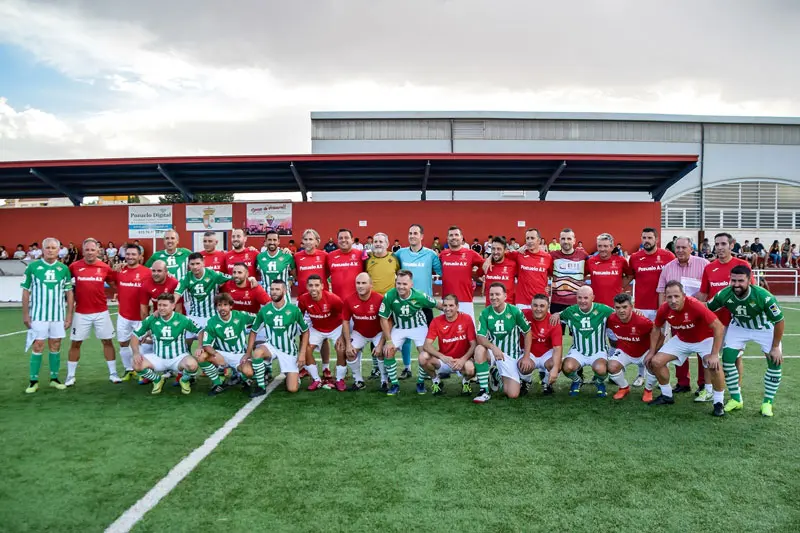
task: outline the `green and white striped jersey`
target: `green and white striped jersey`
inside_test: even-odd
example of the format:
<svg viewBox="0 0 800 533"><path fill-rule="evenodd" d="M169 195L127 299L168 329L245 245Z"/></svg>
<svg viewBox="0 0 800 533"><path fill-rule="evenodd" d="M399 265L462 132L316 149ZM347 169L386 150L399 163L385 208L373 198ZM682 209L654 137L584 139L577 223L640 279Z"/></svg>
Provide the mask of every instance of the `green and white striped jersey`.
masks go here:
<svg viewBox="0 0 800 533"><path fill-rule="evenodd" d="M212 346L217 350L223 351L236 354L244 354L247 349L250 327L255 320L256 316L252 314L237 310L233 310L230 317L227 321L223 320L218 313L208 321L205 329L204 346Z"/></svg>
<svg viewBox="0 0 800 533"><path fill-rule="evenodd" d="M205 267L201 278L196 278L194 274L190 272L181 280L179 285L175 292L184 296L187 306L187 315L203 318L211 318L216 314L214 300L217 293L217 287L232 278L227 275Z"/></svg>
<svg viewBox="0 0 800 533"><path fill-rule="evenodd" d="M707 305L712 312L724 307L729 310L735 323L742 328L757 330L774 330L774 324L784 320L781 308L773 295L765 289L759 286L751 285L746 295L739 300L731 286L725 288L714 296Z"/></svg>
<svg viewBox="0 0 800 533"><path fill-rule="evenodd" d="M145 264L149 269L155 261L161 260L166 263L168 273L180 281L188 274L188 257L192 252L185 248L177 248L173 254L169 254L166 250L162 250L156 251Z"/></svg>
<svg viewBox="0 0 800 533"><path fill-rule="evenodd" d="M199 333L201 329L187 317L181 314L173 312L171 316L166 319L157 314L148 316L134 333L140 340L149 331L153 339L154 354L163 359L172 359L183 356L188 355L185 340L185 332Z"/></svg>
<svg viewBox="0 0 800 533"><path fill-rule="evenodd" d="M21 284L22 289L30 291L30 317L32 321L61 322L65 321L65 292L73 290L72 277L68 267L59 261L50 264L41 259L29 263L24 273L24 279Z"/></svg>
<svg viewBox="0 0 800 533"><path fill-rule="evenodd" d="M401 329L409 329L419 327L427 327L427 322L424 314L422 310L425 308L435 308L436 304L435 300L421 291L412 288L409 297L404 299L400 298L396 288L392 288L385 295L381 304L378 315L383 318L393 318L393 327Z"/></svg>
<svg viewBox="0 0 800 533"><path fill-rule="evenodd" d="M295 269L295 262L293 256L283 250L278 249L275 256L270 256L268 251L262 252L256 257L257 267L261 274L261 284L268 292L271 281L278 279L288 282L290 270Z"/></svg>
<svg viewBox="0 0 800 533"><path fill-rule="evenodd" d="M573 348L585 356L592 356L600 352L606 352L608 348L606 333L606 321L613 312L612 308L606 305L594 302L591 309L585 313L581 311L577 304L569 306L560 313L560 320L569 327L573 338Z"/></svg>
<svg viewBox="0 0 800 533"><path fill-rule="evenodd" d="M504 355L516 359L522 355L522 347L520 343L520 336L530 331L530 326L521 310L512 305L504 304L504 308L498 313L493 306L488 306L481 312L478 322L477 335L485 337L502 351Z"/></svg>
<svg viewBox="0 0 800 533"><path fill-rule="evenodd" d="M308 326L305 321L302 313L297 306L287 302L281 309L275 306L274 302L270 302L259 310L251 330L256 331L261 327L265 327L266 340L270 345L287 354L296 357L299 351L296 339L298 335L308 331Z"/></svg>

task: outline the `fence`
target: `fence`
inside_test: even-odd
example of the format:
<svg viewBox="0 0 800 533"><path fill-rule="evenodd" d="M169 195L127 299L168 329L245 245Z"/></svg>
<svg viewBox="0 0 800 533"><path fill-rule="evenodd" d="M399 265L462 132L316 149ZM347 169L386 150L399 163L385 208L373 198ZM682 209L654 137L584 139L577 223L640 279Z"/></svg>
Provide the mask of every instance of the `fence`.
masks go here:
<svg viewBox="0 0 800 533"><path fill-rule="evenodd" d="M770 291L777 296L792 296L796 297L800 296L799 288L800 284L800 270L794 269L760 269L753 271L757 281L764 279L767 281Z"/></svg>

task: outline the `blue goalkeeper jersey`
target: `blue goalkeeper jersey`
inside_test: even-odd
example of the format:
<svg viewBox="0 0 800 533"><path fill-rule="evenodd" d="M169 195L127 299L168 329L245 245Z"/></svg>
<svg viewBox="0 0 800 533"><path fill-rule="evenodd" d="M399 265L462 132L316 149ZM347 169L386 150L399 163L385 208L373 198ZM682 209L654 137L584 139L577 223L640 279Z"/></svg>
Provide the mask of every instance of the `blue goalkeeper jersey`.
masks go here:
<svg viewBox="0 0 800 533"><path fill-rule="evenodd" d="M431 297L433 293L432 286L433 285L432 278L433 274L441 275L442 272L440 259L433 250L424 246L417 252L412 251L409 247L404 247L394 253L395 257L399 260L401 268L412 272L413 278L413 287Z"/></svg>

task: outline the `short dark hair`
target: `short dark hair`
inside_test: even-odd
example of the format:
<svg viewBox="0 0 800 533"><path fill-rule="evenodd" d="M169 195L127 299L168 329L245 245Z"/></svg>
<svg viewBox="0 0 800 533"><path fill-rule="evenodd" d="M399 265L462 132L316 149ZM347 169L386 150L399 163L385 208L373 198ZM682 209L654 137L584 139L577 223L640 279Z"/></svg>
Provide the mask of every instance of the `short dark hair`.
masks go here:
<svg viewBox="0 0 800 533"><path fill-rule="evenodd" d="M641 233L652 233L657 236L658 236L658 231L654 228L650 227L646 227L644 228L643 228Z"/></svg>
<svg viewBox="0 0 800 533"><path fill-rule="evenodd" d="M235 305L232 296L228 293L220 293L215 296L214 302L216 306L221 303L225 303L231 306Z"/></svg>
<svg viewBox="0 0 800 533"><path fill-rule="evenodd" d="M248 267L246 263L242 262L237 262L232 265L233 267L237 267L240 266L246 268L244 269L248 269Z"/></svg>
<svg viewBox="0 0 800 533"><path fill-rule="evenodd" d="M459 226L453 225L448 228L448 233L451 231L459 231L463 236L463 231Z"/></svg>
<svg viewBox="0 0 800 533"><path fill-rule="evenodd" d="M128 250L135 250L136 253L140 255L141 251L138 246L135 245L131 243L126 243L124 246L126 250L126 255Z"/></svg>
<svg viewBox="0 0 800 533"><path fill-rule="evenodd" d="M420 224L414 223L409 226L409 230L414 227L420 228L419 229L420 233L423 234L424 234L424 229L422 225Z"/></svg>
<svg viewBox="0 0 800 533"><path fill-rule="evenodd" d="M159 295L156 300L159 301L168 301L174 304L175 302L175 298L174 294L165 292Z"/></svg>
<svg viewBox="0 0 800 533"><path fill-rule="evenodd" d="M281 285L285 287L287 286L286 281L280 278L275 278L277 279L272 280L270 284L272 285L275 284Z"/></svg>
<svg viewBox="0 0 800 533"><path fill-rule="evenodd" d="M497 243L502 244L505 248L507 245L507 243L504 237L500 236L496 236L498 237L494 237L491 242L493 243Z"/></svg>
<svg viewBox="0 0 800 533"><path fill-rule="evenodd" d="M679 288L681 292L685 294L685 290L683 285L680 281L676 280L672 280L666 283L664 291L666 292L667 289L671 287L677 287Z"/></svg>
<svg viewBox="0 0 800 533"><path fill-rule="evenodd" d="M752 273L751 267L744 265L740 264L735 266L731 270L731 274L745 275L749 278Z"/></svg>
<svg viewBox="0 0 800 533"><path fill-rule="evenodd" d="M532 300L543 300L549 302L549 299L547 295L543 293L538 293L533 296Z"/></svg>
<svg viewBox="0 0 800 533"><path fill-rule="evenodd" d="M526 233L533 231L536 232L538 238L541 238L541 233L538 228L530 227L526 229Z"/></svg>
<svg viewBox="0 0 800 533"><path fill-rule="evenodd" d="M632 305L632 299L630 294L626 293L618 293L613 299L614 303L617 304L622 304L627 303Z"/></svg>
<svg viewBox="0 0 800 533"><path fill-rule="evenodd" d="M501 288L503 291L503 293L507 293L507 289L505 285L503 283L499 282L493 282L489 287L489 289L497 287Z"/></svg>
<svg viewBox="0 0 800 533"><path fill-rule="evenodd" d="M273 234L280 236L279 232L273 228L271 228L267 230L265 234L265 239L266 237L267 236ZM289 242L294 242L292 241L291 241Z"/></svg>
<svg viewBox="0 0 800 533"><path fill-rule="evenodd" d="M405 269L397 270L396 277L402 277L400 276L408 277L412 279L413 279L413 275L411 271Z"/></svg>
<svg viewBox="0 0 800 533"><path fill-rule="evenodd" d="M205 237L216 237L216 233L213 231L207 231L202 235Z"/></svg>
<svg viewBox="0 0 800 533"><path fill-rule="evenodd" d="M455 294L451 293L446 295L442 298L442 301L448 300L452 300L457 304L459 303L458 298Z"/></svg>
<svg viewBox="0 0 800 533"><path fill-rule="evenodd" d="M574 231L573 229L569 227L565 227L565 228L561 230L561 233L574 233Z"/></svg>
<svg viewBox="0 0 800 533"><path fill-rule="evenodd" d="M353 236L352 231L346 228L340 228L337 232L337 238L339 233L346 232L352 237Z"/></svg>
<svg viewBox="0 0 800 533"><path fill-rule="evenodd" d="M321 276L316 274L313 274L309 276L307 280L307 284L311 281L318 281L322 282L322 280Z"/></svg>
<svg viewBox="0 0 800 533"><path fill-rule="evenodd" d="M733 237L730 233L724 232L719 232L721 233L717 233L714 237L715 240L720 237L726 237L728 241L729 244L733 241Z"/></svg>
<svg viewBox="0 0 800 533"><path fill-rule="evenodd" d="M204 257L201 253L197 252L192 252L188 257L188 261L190 262L194 260L199 260L197 259L204 261Z"/></svg>

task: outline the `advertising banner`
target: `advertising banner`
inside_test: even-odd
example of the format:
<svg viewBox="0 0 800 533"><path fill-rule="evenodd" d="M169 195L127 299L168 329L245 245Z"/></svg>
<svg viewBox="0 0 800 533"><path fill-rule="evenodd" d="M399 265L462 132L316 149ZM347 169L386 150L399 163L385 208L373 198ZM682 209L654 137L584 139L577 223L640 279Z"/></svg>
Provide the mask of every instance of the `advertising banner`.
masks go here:
<svg viewBox="0 0 800 533"><path fill-rule="evenodd" d="M159 238L163 237L164 232L173 228L172 215L172 205L140 205L138 206L129 206L128 211L128 224L129 228L128 235L129 238Z"/></svg>
<svg viewBox="0 0 800 533"><path fill-rule="evenodd" d="M192 204L186 206L186 227L187 231L199 232L210 231L223 231L232 229L232 204L197 205Z"/></svg>
<svg viewBox="0 0 800 533"><path fill-rule="evenodd" d="M275 229L279 234L288 236L292 235L292 202L282 202L280 203L267 203L247 204L246 221L246 227L249 235L264 235L268 229Z"/></svg>

